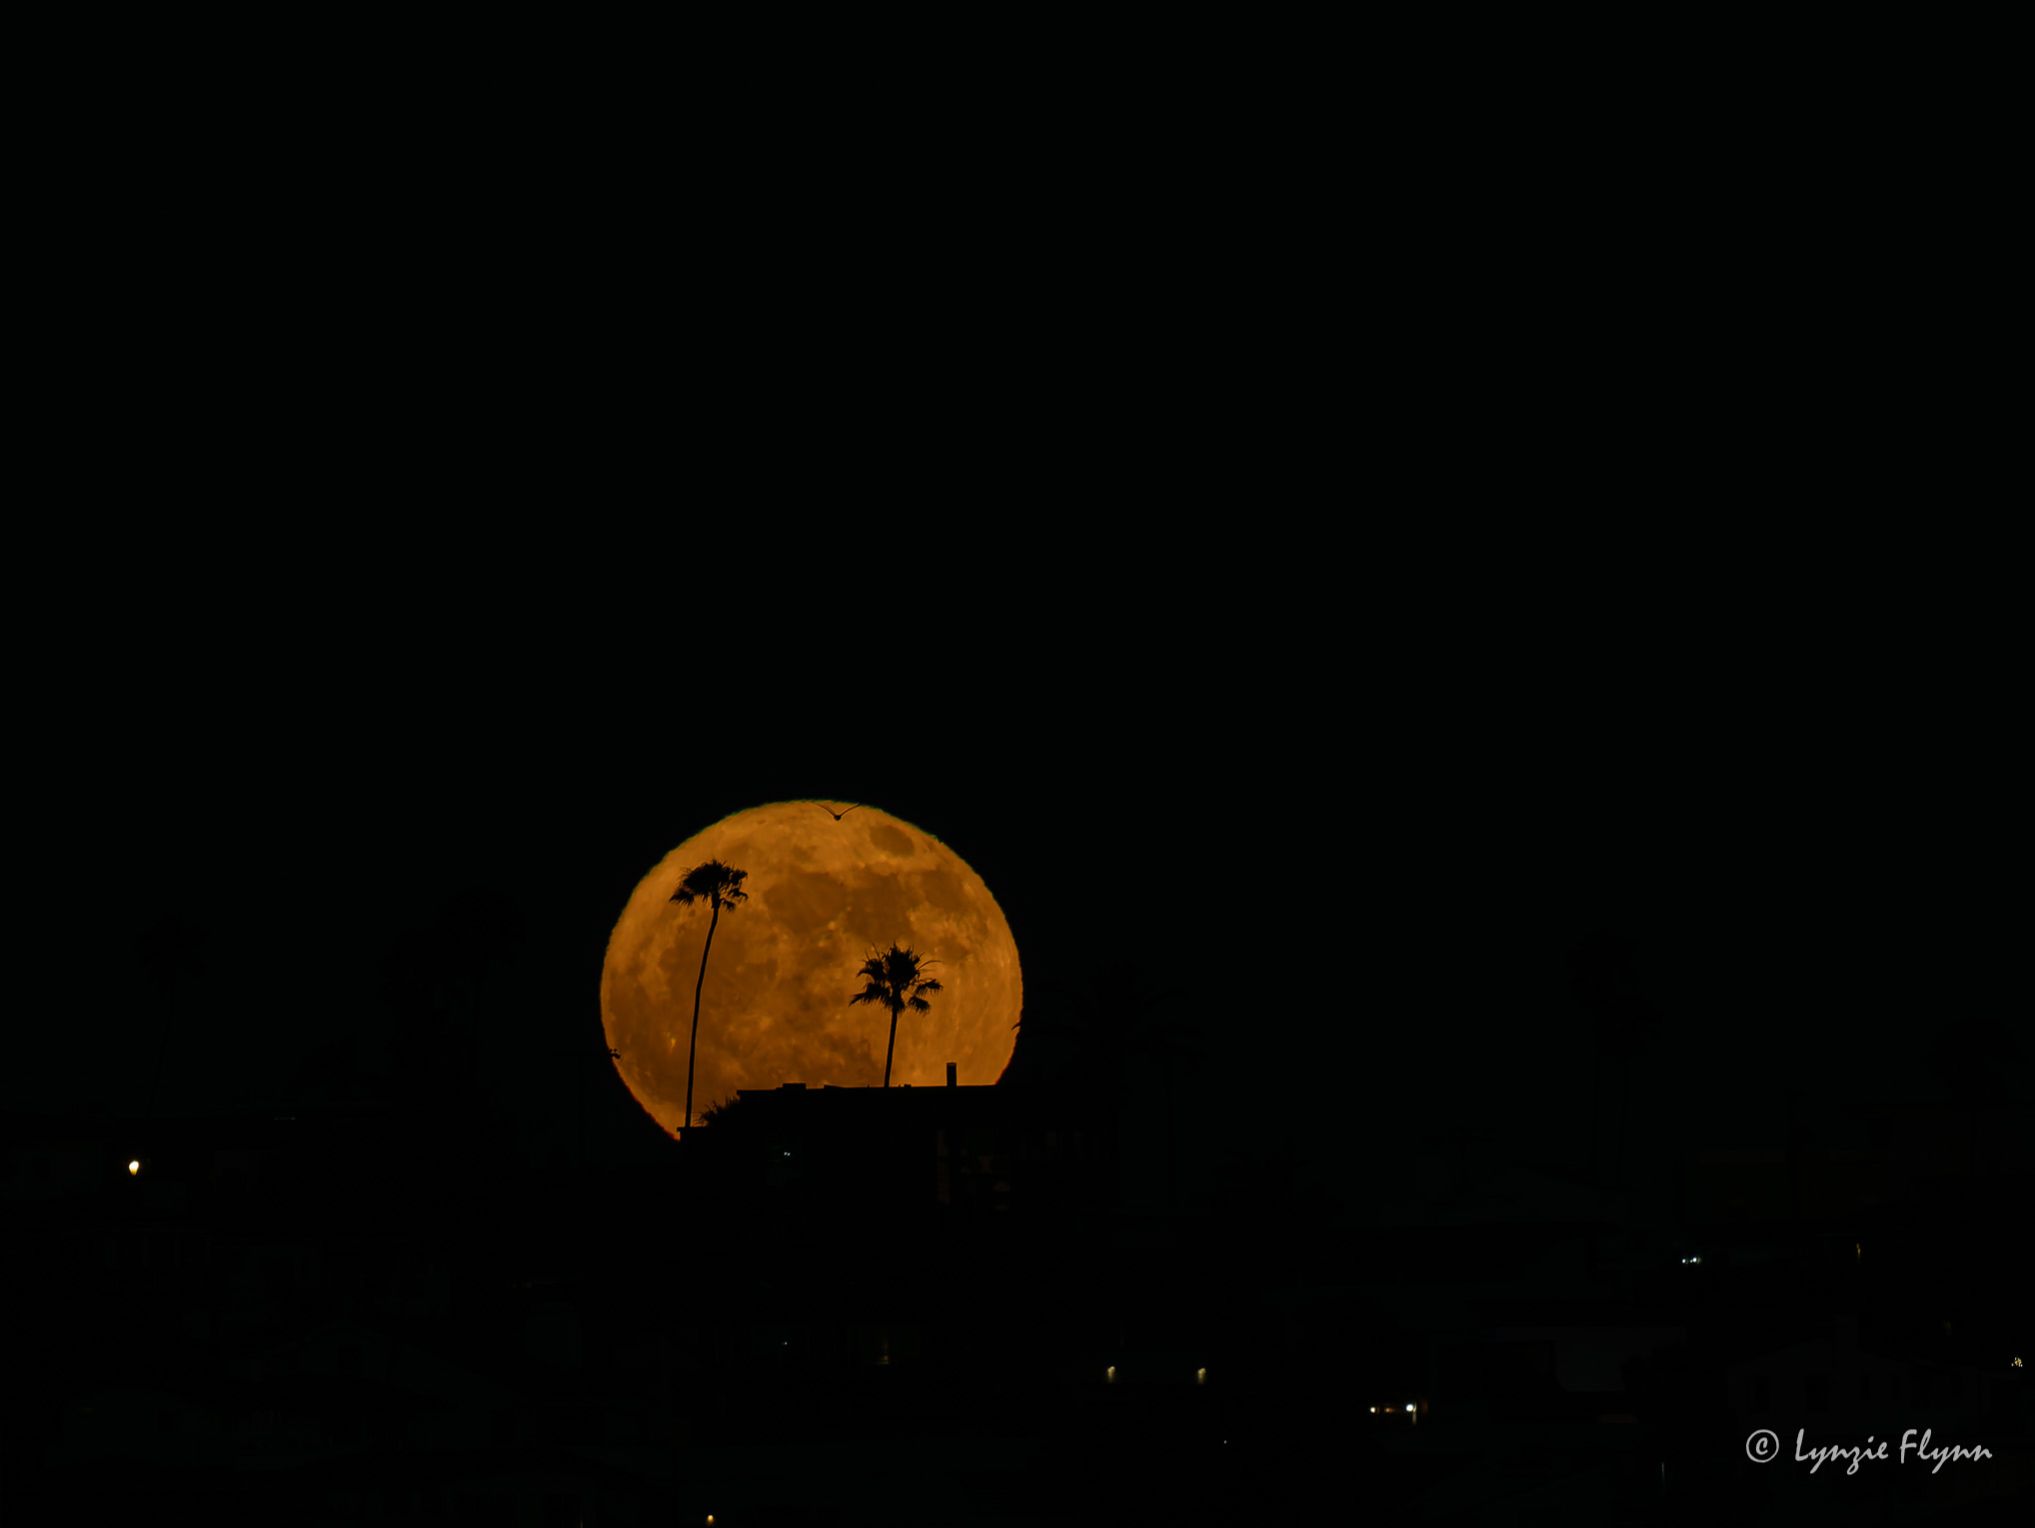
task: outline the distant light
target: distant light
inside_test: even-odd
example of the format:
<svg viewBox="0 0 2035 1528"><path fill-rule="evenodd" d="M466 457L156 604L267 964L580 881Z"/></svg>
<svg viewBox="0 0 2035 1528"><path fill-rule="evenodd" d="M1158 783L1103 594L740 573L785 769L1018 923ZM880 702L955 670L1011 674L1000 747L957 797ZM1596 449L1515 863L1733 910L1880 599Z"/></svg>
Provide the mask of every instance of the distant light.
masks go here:
<svg viewBox="0 0 2035 1528"><path fill-rule="evenodd" d="M1405 1408L1409 1413L1414 1412L1417 1408L1417 1402L1408 1402Z"/></svg>
<svg viewBox="0 0 2035 1528"><path fill-rule="evenodd" d="M706 1515L705 1522L706 1528L715 1528L716 1520L715 1516L711 1513Z"/></svg>
<svg viewBox="0 0 2035 1528"><path fill-rule="evenodd" d="M1384 1409L1386 1414L1390 1415L1396 1413L1396 1408L1388 1405Z"/></svg>
<svg viewBox="0 0 2035 1528"><path fill-rule="evenodd" d="M1369 1408L1369 1413L1373 1415L1377 1415L1378 1409L1375 1405Z"/></svg>
<svg viewBox="0 0 2035 1528"><path fill-rule="evenodd" d="M1117 1368L1113 1365L1106 1366L1105 1377L1106 1383L1115 1383L1117 1378Z"/></svg>
<svg viewBox="0 0 2035 1528"><path fill-rule="evenodd" d="M1198 1385L1205 1385L1207 1381L1207 1371L1206 1367L1198 1367L1195 1374L1195 1380Z"/></svg>
<svg viewBox="0 0 2035 1528"><path fill-rule="evenodd" d="M790 1151L786 1150L781 1153L783 1158L788 1159L793 1155Z"/></svg>
<svg viewBox="0 0 2035 1528"><path fill-rule="evenodd" d="M1862 1242L1855 1242L1854 1244L1855 1260L1862 1260Z"/></svg>
<svg viewBox="0 0 2035 1528"><path fill-rule="evenodd" d="M2016 1356L2012 1358L2011 1366L2018 1368L2024 1367L2022 1357Z"/></svg>
<svg viewBox="0 0 2035 1528"><path fill-rule="evenodd" d="M131 1160L127 1165L127 1169L132 1177L138 1175L141 1165L137 1158L136 1160Z"/></svg>

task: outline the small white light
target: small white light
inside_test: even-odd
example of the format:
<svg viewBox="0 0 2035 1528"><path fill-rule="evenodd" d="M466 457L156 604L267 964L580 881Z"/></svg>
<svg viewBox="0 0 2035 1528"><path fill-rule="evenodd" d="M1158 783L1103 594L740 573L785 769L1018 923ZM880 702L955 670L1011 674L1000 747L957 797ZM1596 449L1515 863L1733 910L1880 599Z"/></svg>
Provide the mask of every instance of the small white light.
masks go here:
<svg viewBox="0 0 2035 1528"><path fill-rule="evenodd" d="M788 1159L793 1155L789 1150L781 1152L782 1158Z"/></svg>
<svg viewBox="0 0 2035 1528"><path fill-rule="evenodd" d="M2012 1358L2011 1366L2017 1368L2024 1367L2022 1357L2016 1356Z"/></svg>
<svg viewBox="0 0 2035 1528"><path fill-rule="evenodd" d="M131 1161L126 1165L131 1177L139 1174L141 1163L136 1159Z"/></svg>
<svg viewBox="0 0 2035 1528"><path fill-rule="evenodd" d="M1369 1408L1369 1413L1373 1415L1377 1415L1378 1408L1374 1405Z"/></svg>
<svg viewBox="0 0 2035 1528"><path fill-rule="evenodd" d="M1417 1402L1410 1402L1406 1404L1405 1410L1410 1413L1417 1410Z"/></svg>

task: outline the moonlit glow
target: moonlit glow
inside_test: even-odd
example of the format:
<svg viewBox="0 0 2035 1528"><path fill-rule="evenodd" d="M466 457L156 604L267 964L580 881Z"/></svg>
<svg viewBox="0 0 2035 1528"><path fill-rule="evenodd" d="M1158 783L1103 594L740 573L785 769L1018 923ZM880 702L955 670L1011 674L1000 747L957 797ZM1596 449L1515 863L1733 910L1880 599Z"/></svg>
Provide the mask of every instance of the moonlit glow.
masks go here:
<svg viewBox="0 0 2035 1528"><path fill-rule="evenodd" d="M941 1086L950 1060L962 1085L994 1084L1012 1055L1023 996L1018 953L1005 917L981 877L946 845L919 827L868 805L845 811L813 801L789 801L741 811L695 834L667 855L637 886L610 935L600 984L603 1022L618 1072L644 1109L674 1134L685 1124L686 1066L693 997L710 925L714 932L701 994L694 1115L744 1089L773 1089L785 1083L876 1088L882 1081L889 1018L881 1008L849 1005L863 983L857 972L868 956L897 942L934 962L929 973L942 983L927 1013L899 1017L892 1085ZM669 901L685 870L713 858L746 872L746 901L723 910L715 924L705 906L676 906Z"/></svg>

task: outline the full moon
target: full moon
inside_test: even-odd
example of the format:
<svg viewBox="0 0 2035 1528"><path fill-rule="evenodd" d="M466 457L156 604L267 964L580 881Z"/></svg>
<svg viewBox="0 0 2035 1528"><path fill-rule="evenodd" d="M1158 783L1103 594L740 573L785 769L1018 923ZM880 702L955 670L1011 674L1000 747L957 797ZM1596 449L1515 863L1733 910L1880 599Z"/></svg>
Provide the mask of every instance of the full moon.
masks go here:
<svg viewBox="0 0 2035 1528"><path fill-rule="evenodd" d="M941 1086L950 1060L962 1084L994 1083L1012 1055L1023 996L1017 949L1004 915L978 873L930 833L873 807L792 800L751 808L706 827L666 855L632 893L608 941L601 982L602 1019L618 1070L638 1102L669 1132L683 1127L694 990L713 912L704 902L679 905L670 900L687 870L711 859L746 872L746 900L721 909L707 958L697 1038L693 1116L741 1091L785 1084L880 1086L891 1015L880 1005L852 1005L864 961L894 944L914 949L940 984L927 1013L904 1012L898 1017L891 1085Z"/></svg>

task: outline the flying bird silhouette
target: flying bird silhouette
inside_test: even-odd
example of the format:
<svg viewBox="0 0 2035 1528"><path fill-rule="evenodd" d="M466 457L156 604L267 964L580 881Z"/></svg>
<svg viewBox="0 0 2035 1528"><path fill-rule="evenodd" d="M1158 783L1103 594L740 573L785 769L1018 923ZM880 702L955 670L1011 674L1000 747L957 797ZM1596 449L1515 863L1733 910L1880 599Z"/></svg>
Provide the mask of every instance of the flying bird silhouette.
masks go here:
<svg viewBox="0 0 2035 1528"><path fill-rule="evenodd" d="M824 803L815 803L820 805L838 822L850 812L856 809L860 804L851 805L840 812L836 812Z"/></svg>

